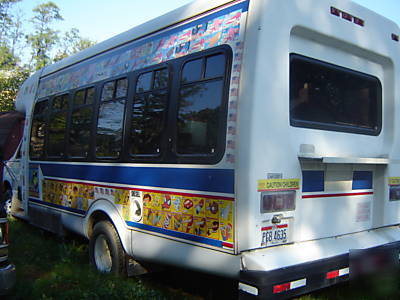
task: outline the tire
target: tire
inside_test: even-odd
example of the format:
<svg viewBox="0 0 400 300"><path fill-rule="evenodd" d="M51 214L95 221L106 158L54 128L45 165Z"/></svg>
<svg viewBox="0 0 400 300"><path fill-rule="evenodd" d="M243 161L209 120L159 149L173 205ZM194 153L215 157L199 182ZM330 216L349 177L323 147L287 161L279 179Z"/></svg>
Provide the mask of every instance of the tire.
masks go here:
<svg viewBox="0 0 400 300"><path fill-rule="evenodd" d="M125 253L124 251L118 235L112 223L108 221L99 221L94 227L94 229L89 241L89 250L90 260L97 270L104 273L112 273L120 275L126 275L125 258Z"/></svg>

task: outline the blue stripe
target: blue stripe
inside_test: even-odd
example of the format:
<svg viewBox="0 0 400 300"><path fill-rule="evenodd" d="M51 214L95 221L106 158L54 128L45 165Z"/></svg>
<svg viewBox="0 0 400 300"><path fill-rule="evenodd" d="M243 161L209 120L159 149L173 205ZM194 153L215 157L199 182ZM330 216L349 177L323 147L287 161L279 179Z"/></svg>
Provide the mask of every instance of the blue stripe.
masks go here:
<svg viewBox="0 0 400 300"><path fill-rule="evenodd" d="M352 190L367 189L372 189L373 187L373 175L372 171L354 171L353 174Z"/></svg>
<svg viewBox="0 0 400 300"><path fill-rule="evenodd" d="M50 164L40 164L44 176L63 178L73 180L83 180L108 183L122 184L155 187L212 192L234 194L234 169L202 169L180 168L141 167L88 165Z"/></svg>
<svg viewBox="0 0 400 300"><path fill-rule="evenodd" d="M79 214L83 216L87 213L83 210L76 209L63 206L48 202L47 202L32 198L29 198L29 201L54 208L62 209L63 210L68 211Z"/></svg>
<svg viewBox="0 0 400 300"><path fill-rule="evenodd" d="M303 178L302 187L302 191L305 192L319 192L324 191L324 171L303 171L302 174Z"/></svg>
<svg viewBox="0 0 400 300"><path fill-rule="evenodd" d="M201 243L213 246L222 248L223 245L221 241L210 239L205 237L197 236L190 234L165 229L151 226L149 225L138 223L126 221L126 224L129 226L145 230L159 233L164 234L169 236L183 239Z"/></svg>

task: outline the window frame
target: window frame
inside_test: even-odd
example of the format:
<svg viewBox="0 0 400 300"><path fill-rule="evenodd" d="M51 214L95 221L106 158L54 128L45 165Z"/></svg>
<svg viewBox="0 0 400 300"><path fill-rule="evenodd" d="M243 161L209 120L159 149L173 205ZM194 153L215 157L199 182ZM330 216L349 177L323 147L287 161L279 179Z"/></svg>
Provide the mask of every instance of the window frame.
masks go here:
<svg viewBox="0 0 400 300"><path fill-rule="evenodd" d="M168 138L170 129L168 123L171 106L171 99L173 72L171 61L163 63L141 69L133 72L129 78L131 93L127 102L125 130L125 139L124 156L127 161L138 162L155 162L164 163L169 155ZM166 90L166 104L162 122L164 125L163 133L161 135L160 148L160 152L155 154L131 154L131 148L134 142L131 135L132 129L132 119L133 107L135 100L137 94L149 94L153 91L159 91L162 90ZM162 69L166 69L168 73L168 79L166 88L151 89L146 91L137 91L137 85L139 77L144 74L151 72L155 72ZM151 85L154 86L154 76L152 75Z"/></svg>
<svg viewBox="0 0 400 300"><path fill-rule="evenodd" d="M290 53L289 60L289 117L290 125L294 127L312 129L359 134L374 136L380 135L382 128L382 103L383 93L382 84L379 78L376 76L331 63L296 53ZM366 78L370 81L373 80L376 84L377 97L376 110L376 129L363 127L354 125L336 124L297 119L293 117L291 107L295 92L294 89L295 76L292 70L292 64L295 60L299 60L305 62L315 65L327 68L331 71L337 71L341 73L345 73L357 76L359 78Z"/></svg>
<svg viewBox="0 0 400 300"><path fill-rule="evenodd" d="M173 86L176 91L174 114L175 131L173 134L173 144L172 151L175 159L174 163L181 164L207 164L211 165L216 164L221 161L225 153L226 149L227 122L230 85L233 56L232 48L227 45L222 45L211 49L206 50L190 55L185 56L180 59L179 77L175 78L179 81ZM217 81L217 77L205 78L206 70L207 58L213 56L223 54L225 57L225 70L221 77L222 77L221 105L221 110L219 113L219 120L217 136L217 145L213 154L182 154L177 152L178 132L177 122L179 112L180 92L181 88L189 85ZM199 80L184 82L182 79L183 70L186 63L193 61L199 58L203 60L202 73L202 78Z"/></svg>
<svg viewBox="0 0 400 300"><path fill-rule="evenodd" d="M68 131L67 156L67 160L72 161L93 161L93 157L92 153L93 147L93 141L95 137L94 133L94 126L96 122L96 116L98 92L97 84L79 87L71 92L71 101L70 110L68 118ZM77 111L88 108L90 107L92 108L91 120L89 132L90 134L88 144L88 151L86 156L73 156L71 153L71 145L70 141L72 126L72 122L73 114ZM84 91L84 104L75 104L75 97L78 93ZM87 103L86 100L89 89L93 89L93 99L91 103Z"/></svg>
<svg viewBox="0 0 400 300"><path fill-rule="evenodd" d="M94 115L93 129L92 127L93 133L91 139L93 141L93 145L91 151L93 155L93 161L106 162L115 162L124 161L126 144L125 146L126 125L127 105L130 98L130 93L131 85L129 79L129 74L123 74L123 75L108 78L97 84L99 88L98 94L94 102L95 107L94 111L95 117ZM114 157L100 156L97 155L96 146L97 148L97 137L99 117L102 104L114 102L119 99L124 99L124 106L122 119L121 136L121 141L119 155ZM102 95L104 86L110 82L114 82L114 88L112 98L108 100L102 101ZM123 79L128 80L128 84L126 93L125 97L116 97L118 84L117 82Z"/></svg>
<svg viewBox="0 0 400 300"><path fill-rule="evenodd" d="M33 161L37 161L46 159L48 132L48 120L50 108L50 97L46 97L37 100L32 110L32 114L30 127L29 146L29 159ZM42 152L40 156L34 157L32 155L32 141L33 127L33 123L38 116L43 118L45 126L43 141L43 147ZM46 111L43 111L38 114L35 115L35 111L39 103L44 103L42 102L47 102L47 106Z"/></svg>
<svg viewBox="0 0 400 300"><path fill-rule="evenodd" d="M47 128L46 133L45 152L45 156L47 160L52 160L57 159L62 161L66 159L67 155L66 147L69 136L69 117L71 106L71 91L67 91L67 92L56 94L50 97L49 101L48 114L46 122ZM60 155L50 155L49 152L50 124L54 117L61 114L65 114L65 125L63 145L64 152L60 153ZM62 109L55 110L53 106L54 102L53 102L56 98L66 96L67 98L66 103L66 107Z"/></svg>

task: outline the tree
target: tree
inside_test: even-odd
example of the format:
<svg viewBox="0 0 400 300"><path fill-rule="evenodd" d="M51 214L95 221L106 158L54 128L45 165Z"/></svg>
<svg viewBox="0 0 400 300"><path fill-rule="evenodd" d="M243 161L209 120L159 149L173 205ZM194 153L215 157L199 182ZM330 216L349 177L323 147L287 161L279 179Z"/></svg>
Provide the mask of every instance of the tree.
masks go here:
<svg viewBox="0 0 400 300"><path fill-rule="evenodd" d="M0 69L6 69L8 70L12 68L17 64L18 58L16 57L14 52L15 46L20 36L19 34L15 35L15 28L19 28L20 31L20 24L18 18L16 24L15 20L15 16L11 13L11 9L14 4L22 0L0 0Z"/></svg>
<svg viewBox="0 0 400 300"><path fill-rule="evenodd" d="M9 111L14 109L14 100L16 99L17 93L21 84L26 80L29 75L29 73L26 69L17 67L15 70L5 71L0 71L0 111Z"/></svg>
<svg viewBox="0 0 400 300"><path fill-rule="evenodd" d="M20 0L0 0L0 39L1 43L3 43L8 40L10 30L13 26L14 25L13 16L10 11L11 7L16 3L22 1Z"/></svg>
<svg viewBox="0 0 400 300"><path fill-rule="evenodd" d="M59 49L57 53L54 58L54 61L58 61L69 56L89 47L94 45L96 43L88 39L84 38L81 37L77 28L72 28L71 30L66 32L63 37L60 41L59 45Z"/></svg>
<svg viewBox="0 0 400 300"><path fill-rule="evenodd" d="M59 32L51 28L51 26L54 22L63 20L63 18L60 14L58 6L51 1L37 6L33 10L35 16L31 20L31 22L34 26L35 30L33 34L27 35L27 41L30 45L32 49L32 55L31 60L34 64L35 70L39 70L52 62L51 55L52 50L59 40Z"/></svg>

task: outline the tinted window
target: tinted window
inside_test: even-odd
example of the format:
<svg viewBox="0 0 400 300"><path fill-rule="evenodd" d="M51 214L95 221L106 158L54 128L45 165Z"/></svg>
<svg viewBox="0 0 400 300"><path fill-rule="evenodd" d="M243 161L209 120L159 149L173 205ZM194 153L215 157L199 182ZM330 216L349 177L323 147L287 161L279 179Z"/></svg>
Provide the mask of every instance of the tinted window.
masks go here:
<svg viewBox="0 0 400 300"><path fill-rule="evenodd" d="M97 127L96 148L96 153L97 157L114 158L119 157L122 145L122 131L124 112L125 100L121 100L108 102L106 103L102 103L100 107Z"/></svg>
<svg viewBox="0 0 400 300"><path fill-rule="evenodd" d="M34 116L36 116L40 114L47 114L48 110L48 101L46 100L47 101L43 101L36 103L34 111Z"/></svg>
<svg viewBox="0 0 400 300"><path fill-rule="evenodd" d="M93 106L95 94L95 89L92 87L88 87L90 88L83 89L75 93L74 97L73 106L69 131L69 141L68 145L69 149L69 156L76 158L84 158L88 156L90 144L91 130L93 110Z"/></svg>
<svg viewBox="0 0 400 300"><path fill-rule="evenodd" d="M225 119L223 105L223 96L225 69L225 55L220 54L205 57L185 63L182 73L182 82L179 101L177 125L177 153L182 154L215 155L218 147L223 147L224 139L219 138L225 123ZM202 69L206 71L202 75Z"/></svg>
<svg viewBox="0 0 400 300"><path fill-rule="evenodd" d="M65 112L52 115L49 122L48 131L48 137L47 154L50 156L55 156L60 157L64 154L65 150L65 146L64 142L66 129L66 113Z"/></svg>
<svg viewBox="0 0 400 300"><path fill-rule="evenodd" d="M85 90L81 90L77 92L76 92L74 96L73 102L74 106L81 105L85 103Z"/></svg>
<svg viewBox="0 0 400 300"><path fill-rule="evenodd" d="M186 63L185 64L183 68L182 75L182 81L185 82L200 80L202 76L203 59L198 59L196 60L190 61Z"/></svg>
<svg viewBox="0 0 400 300"><path fill-rule="evenodd" d="M52 101L52 109L53 111L58 110L63 110L67 108L68 104L68 94L64 94L66 95L62 95L54 97Z"/></svg>
<svg viewBox="0 0 400 300"><path fill-rule="evenodd" d="M98 117L96 137L96 156L100 158L119 158L122 147L122 138L125 103L128 86L126 78L115 81L108 82L103 86L102 95L102 102L100 105ZM116 91L114 94L114 87L116 87Z"/></svg>
<svg viewBox="0 0 400 300"><path fill-rule="evenodd" d="M178 117L178 153L185 154L213 154L216 150L218 138L219 117L222 101L223 82L220 80L207 83L201 83L185 87L181 89L180 107Z"/></svg>
<svg viewBox="0 0 400 300"><path fill-rule="evenodd" d="M72 113L71 120L69 140L69 152L72 157L86 157L88 153L92 120L92 116L93 110L91 106L87 106L80 109L76 110Z"/></svg>
<svg viewBox="0 0 400 300"><path fill-rule="evenodd" d="M95 90L93 87L91 88L86 89L86 95L85 102L86 104L90 104L94 103L95 94Z"/></svg>
<svg viewBox="0 0 400 300"><path fill-rule="evenodd" d="M30 155L31 159L35 159L40 158L44 156L45 137L46 131L46 117L48 109L48 101L47 100L36 103L34 111L31 130L30 145Z"/></svg>
<svg viewBox="0 0 400 300"><path fill-rule="evenodd" d="M348 69L298 55L291 55L290 76L290 119L293 126L332 130L374 135L378 135L381 128L381 99L382 95L381 86L379 80L375 77Z"/></svg>
<svg viewBox="0 0 400 300"><path fill-rule="evenodd" d="M225 71L225 59L224 55L220 54L208 57L206 63L206 70L205 77L208 78L214 77L223 76Z"/></svg>
<svg viewBox="0 0 400 300"><path fill-rule="evenodd" d="M115 81L111 81L104 84L102 92L101 101L108 101L113 99L114 91Z"/></svg>
<svg viewBox="0 0 400 300"><path fill-rule="evenodd" d="M134 99L132 113L131 142L131 149L130 153L133 155L156 155L160 153L162 139L162 135L164 128L166 106L168 97L167 93L168 75L168 71L167 68L145 73L139 76L138 79L137 85L144 83L142 78L154 78L153 86L149 85L148 90L143 89L137 92ZM138 82L142 80L142 83Z"/></svg>
<svg viewBox="0 0 400 300"><path fill-rule="evenodd" d="M126 79L120 79L122 80L118 80L117 83L116 98L126 97L128 88L128 80Z"/></svg>
<svg viewBox="0 0 400 300"><path fill-rule="evenodd" d="M136 85L136 91L139 92L149 91L151 87L152 73L153 72L146 72L148 73L141 74L138 78Z"/></svg>
<svg viewBox="0 0 400 300"><path fill-rule="evenodd" d="M133 143L132 142L131 154L137 155L138 154L156 154L160 152L162 132L163 128L164 114L166 105L167 97L166 93L150 93L146 95L140 95L135 98L132 115L132 131L131 135Z"/></svg>
<svg viewBox="0 0 400 300"><path fill-rule="evenodd" d="M163 70L159 70L154 73L154 89L162 89L167 87L168 83L168 70L166 69L161 69Z"/></svg>

